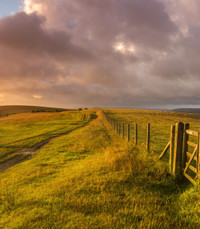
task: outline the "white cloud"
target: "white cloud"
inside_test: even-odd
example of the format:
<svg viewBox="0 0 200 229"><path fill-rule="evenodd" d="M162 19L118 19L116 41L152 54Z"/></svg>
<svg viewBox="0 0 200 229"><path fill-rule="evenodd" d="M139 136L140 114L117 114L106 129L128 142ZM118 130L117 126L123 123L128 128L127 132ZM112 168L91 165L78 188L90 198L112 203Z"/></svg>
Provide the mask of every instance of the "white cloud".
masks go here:
<svg viewBox="0 0 200 229"><path fill-rule="evenodd" d="M42 5L44 4L37 2L39 1L25 0L24 1L24 11L28 14L30 14L34 12L40 12L42 8Z"/></svg>

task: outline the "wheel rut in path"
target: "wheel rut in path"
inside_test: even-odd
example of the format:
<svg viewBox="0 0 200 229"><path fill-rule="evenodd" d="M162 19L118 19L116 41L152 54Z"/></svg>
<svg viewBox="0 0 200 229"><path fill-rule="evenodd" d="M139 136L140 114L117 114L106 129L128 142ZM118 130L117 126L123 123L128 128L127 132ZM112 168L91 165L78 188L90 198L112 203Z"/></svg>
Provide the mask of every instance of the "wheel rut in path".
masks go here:
<svg viewBox="0 0 200 229"><path fill-rule="evenodd" d="M32 155L36 154L36 152L46 145L52 140L59 137L66 135L76 130L84 127L88 125L94 118L92 120L91 118L88 122L81 126L77 127L72 130L67 131L58 135L51 137L40 142L36 144L32 147L29 149L23 150L23 149L17 152L16 152L12 154L17 154L11 158L11 159L0 164L0 173L1 173L11 167L15 165L24 161L32 158Z"/></svg>

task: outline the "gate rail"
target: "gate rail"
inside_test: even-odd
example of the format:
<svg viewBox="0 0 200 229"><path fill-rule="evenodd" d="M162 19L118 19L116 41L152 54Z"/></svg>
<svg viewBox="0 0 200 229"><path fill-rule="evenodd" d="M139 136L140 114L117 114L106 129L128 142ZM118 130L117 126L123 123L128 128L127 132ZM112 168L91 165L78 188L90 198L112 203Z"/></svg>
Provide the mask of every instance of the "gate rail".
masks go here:
<svg viewBox="0 0 200 229"><path fill-rule="evenodd" d="M185 130L185 143L186 147L184 154L184 168L183 175L190 181L194 184L197 182L199 174L199 142L200 132L196 131L190 130L188 125L188 129ZM191 141L189 141L189 135L197 137L197 144ZM195 149L192 152L192 153L188 151L188 146L189 146Z"/></svg>
<svg viewBox="0 0 200 229"><path fill-rule="evenodd" d="M176 178L181 179L184 177L186 178L191 182L196 185L199 177L200 177L200 172L199 174L200 168L200 132L189 129L189 123L184 124L180 122L175 125L171 125L171 131L170 140L161 154L160 153L159 159L163 158L163 157L166 153L168 149L170 149L169 158L169 170ZM190 136L197 137L197 143L194 143L193 140L188 141ZM192 151L190 150L193 149Z"/></svg>

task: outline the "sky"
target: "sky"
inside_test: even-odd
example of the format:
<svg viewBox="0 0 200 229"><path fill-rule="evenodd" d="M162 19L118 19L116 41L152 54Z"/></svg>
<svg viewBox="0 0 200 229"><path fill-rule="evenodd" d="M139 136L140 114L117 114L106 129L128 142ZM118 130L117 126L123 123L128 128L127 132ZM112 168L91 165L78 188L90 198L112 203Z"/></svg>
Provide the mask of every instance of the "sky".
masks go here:
<svg viewBox="0 0 200 229"><path fill-rule="evenodd" d="M20 2L20 0L0 0L0 18L10 15L14 14L15 13L22 9L23 5L23 2Z"/></svg>
<svg viewBox="0 0 200 229"><path fill-rule="evenodd" d="M200 0L194 0L75 0L0 0L0 105L24 104L29 105L43 105L70 108L85 107L168 109L183 107L200 107L200 47L199 43L200 37Z"/></svg>

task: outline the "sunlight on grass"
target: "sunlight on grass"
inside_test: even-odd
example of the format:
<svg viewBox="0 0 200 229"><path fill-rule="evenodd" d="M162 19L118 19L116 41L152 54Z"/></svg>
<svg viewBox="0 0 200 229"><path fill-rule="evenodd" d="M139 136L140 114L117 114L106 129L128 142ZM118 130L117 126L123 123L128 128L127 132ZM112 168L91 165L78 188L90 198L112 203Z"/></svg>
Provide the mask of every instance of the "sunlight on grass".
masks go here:
<svg viewBox="0 0 200 229"><path fill-rule="evenodd" d="M83 125L85 123L91 118L88 115L87 118L83 112L73 111L66 111L68 112L54 113L32 113L18 114L10 116L9 117L0 119L0 162L8 160L10 158L10 154L16 153L18 150L23 149L25 150L44 140L55 136Z"/></svg>
<svg viewBox="0 0 200 229"><path fill-rule="evenodd" d="M29 160L10 168L0 175L0 227L5 228L193 228L200 226L198 218L191 215L189 212L192 208L192 197L199 202L198 194L198 189L187 183L180 184L176 183L168 173L167 164L157 160L157 156L153 153L147 154L147 152L140 147L135 147L134 143L128 143L117 136L104 119L100 111L98 111L99 118L94 120L88 125L80 129L75 130L67 135L54 139ZM198 210L194 210L194 215L198 215ZM189 206L188 211L186 206Z"/></svg>

